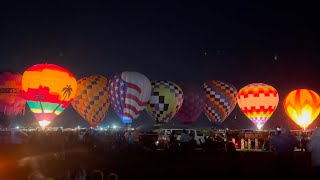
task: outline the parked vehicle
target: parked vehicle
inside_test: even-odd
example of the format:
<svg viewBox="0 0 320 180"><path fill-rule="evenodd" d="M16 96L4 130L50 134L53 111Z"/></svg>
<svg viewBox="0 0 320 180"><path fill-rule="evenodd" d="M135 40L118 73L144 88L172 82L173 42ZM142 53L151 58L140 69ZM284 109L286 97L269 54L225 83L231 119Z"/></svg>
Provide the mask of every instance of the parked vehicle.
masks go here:
<svg viewBox="0 0 320 180"><path fill-rule="evenodd" d="M183 131L183 129L164 129L160 130L157 142L156 140L156 144L159 148L164 149L168 148L170 140L169 135L170 137L170 134L174 132L174 133L177 137L176 136L177 141L180 141L180 138ZM199 145L205 141L204 137L205 137L204 133L198 130L194 129L185 129L187 132L187 134L193 134L194 138L197 142L198 146Z"/></svg>

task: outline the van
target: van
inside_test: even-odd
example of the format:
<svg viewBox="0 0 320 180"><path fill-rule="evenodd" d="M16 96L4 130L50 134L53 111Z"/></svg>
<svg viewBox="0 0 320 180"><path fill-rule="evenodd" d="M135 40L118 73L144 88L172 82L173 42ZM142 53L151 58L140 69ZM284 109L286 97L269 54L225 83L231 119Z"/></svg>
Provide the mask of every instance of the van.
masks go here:
<svg viewBox="0 0 320 180"><path fill-rule="evenodd" d="M28 142L29 138L29 137L26 133L19 129L0 129L0 144L23 144Z"/></svg>
<svg viewBox="0 0 320 180"><path fill-rule="evenodd" d="M176 136L177 134L177 139L179 142L182 133L183 131L183 129L162 129L161 131L160 129L158 140L156 143L156 145L166 148L167 148L170 140L170 138L169 137L172 132L174 132ZM193 129L185 129L187 132L187 134L193 134L195 139L196 140L198 145L199 145L205 141L205 137L204 133L199 130Z"/></svg>

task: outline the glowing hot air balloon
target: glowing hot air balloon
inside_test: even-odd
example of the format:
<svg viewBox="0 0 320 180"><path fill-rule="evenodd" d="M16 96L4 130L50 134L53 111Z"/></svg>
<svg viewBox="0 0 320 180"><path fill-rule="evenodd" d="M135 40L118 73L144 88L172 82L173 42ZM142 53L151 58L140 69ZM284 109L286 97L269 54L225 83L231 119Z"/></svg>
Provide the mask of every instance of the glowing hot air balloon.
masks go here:
<svg viewBox="0 0 320 180"><path fill-rule="evenodd" d="M16 116L20 114L23 114L25 109L25 104L26 102L23 97L22 97L20 92L22 87L21 86L21 82L22 76L18 73L7 71L2 71L4 72L0 72L0 125L3 127L8 127L10 124L12 119Z"/></svg>
<svg viewBox="0 0 320 180"><path fill-rule="evenodd" d="M273 87L269 85L262 83L252 83L242 88L238 93L238 104L243 113L256 125L258 129L262 129L261 128L268 120L271 116L275 110L278 104L279 100L279 98L277 90Z"/></svg>
<svg viewBox="0 0 320 180"><path fill-rule="evenodd" d="M205 104L204 98L204 94L202 90L200 85L196 84L186 83L181 83L180 85L183 91L184 97L182 105L180 109L175 116L183 123L191 123L195 122L202 112L204 108Z"/></svg>
<svg viewBox="0 0 320 180"><path fill-rule="evenodd" d="M82 78L77 81L77 89L74 100L71 103L74 108L91 126L96 127L105 117L108 110L110 104L107 89L107 78L103 76L97 75L93 75L86 77Z"/></svg>
<svg viewBox="0 0 320 180"><path fill-rule="evenodd" d="M207 116L211 121L221 123L226 119L233 110L236 105L237 101L237 91L235 87L231 84L228 83L215 80L212 80L207 82L203 84L203 88L205 93L205 105L204 110Z"/></svg>
<svg viewBox="0 0 320 180"><path fill-rule="evenodd" d="M38 64L32 66L25 70L22 77L22 92L23 96L27 101L27 103L33 113L34 113L35 117L39 122L40 126L44 127L54 120L69 104L73 100L77 87L77 83L75 77L67 70L59 66L52 64Z"/></svg>
<svg viewBox="0 0 320 180"><path fill-rule="evenodd" d="M176 83L168 81L152 81L151 84L151 96L149 102L146 107L146 109L149 114L156 122L157 123L166 123L171 119L174 117L174 116L179 110L183 102L183 94L182 90Z"/></svg>
<svg viewBox="0 0 320 180"><path fill-rule="evenodd" d="M284 100L284 103L283 103L285 111L290 118L301 127L305 129L316 119L319 114L320 110L320 100L319 95L315 92L311 90L307 89L298 89L292 91L288 94Z"/></svg>
<svg viewBox="0 0 320 180"><path fill-rule="evenodd" d="M128 125L130 127L132 120L136 119L141 113L144 109L149 100L151 92L151 85L150 81L146 76L142 74L137 72L126 71L119 74L114 75L108 82L108 92L111 104L111 105L115 111L119 116L124 124Z"/></svg>

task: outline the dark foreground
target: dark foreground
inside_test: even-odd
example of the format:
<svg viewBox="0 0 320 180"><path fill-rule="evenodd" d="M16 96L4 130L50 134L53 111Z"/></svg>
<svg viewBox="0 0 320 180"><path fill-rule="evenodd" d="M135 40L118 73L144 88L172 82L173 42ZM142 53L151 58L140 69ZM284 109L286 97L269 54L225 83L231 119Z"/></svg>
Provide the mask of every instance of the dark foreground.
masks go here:
<svg viewBox="0 0 320 180"><path fill-rule="evenodd" d="M274 156L272 152L239 152L240 157L232 158L223 151L205 152L198 151L196 152L178 152L156 151L124 150L121 152L109 152L105 151L89 152L85 147L79 147L71 149L66 152L65 160L44 147L33 147L11 148L2 148L0 151L0 179L7 179L12 180L19 179L27 179L30 174L37 172L43 176L43 179L65 179L67 173L71 173L79 169L83 169L89 174L93 169L98 169L104 172L105 177L112 172L117 174L120 179L212 179L269 179L274 178L278 179L280 172L284 172L285 176L296 178L307 178L311 176L310 172L309 159L306 153L302 152L296 152L295 157L295 161L289 166L281 168L281 171L274 165Z"/></svg>

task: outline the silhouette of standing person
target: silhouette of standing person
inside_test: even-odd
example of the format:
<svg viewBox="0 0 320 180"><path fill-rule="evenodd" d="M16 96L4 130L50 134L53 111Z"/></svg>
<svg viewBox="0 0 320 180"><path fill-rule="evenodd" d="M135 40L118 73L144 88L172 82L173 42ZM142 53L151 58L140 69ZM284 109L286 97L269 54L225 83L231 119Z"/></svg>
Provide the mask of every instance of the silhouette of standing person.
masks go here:
<svg viewBox="0 0 320 180"><path fill-rule="evenodd" d="M244 167L245 164L243 156L237 151L236 150L235 144L232 142L230 141L225 144L225 149L224 147L225 153L225 165L224 169L227 173L230 169L233 173L235 173L237 177L238 178L242 179L240 178L244 177L245 168Z"/></svg>
<svg viewBox="0 0 320 180"><path fill-rule="evenodd" d="M277 174L283 176L290 176L288 175L294 176L294 172L291 171L295 168L294 163L294 148L299 146L299 142L295 136L291 133L289 129L283 128L284 129L277 128L276 133L276 135L272 136L270 140L270 144L274 151L275 158L274 165Z"/></svg>
<svg viewBox="0 0 320 180"><path fill-rule="evenodd" d="M311 136L310 135L310 140L307 145L311 156L311 170L313 177L320 177L320 128L316 128L313 132Z"/></svg>

